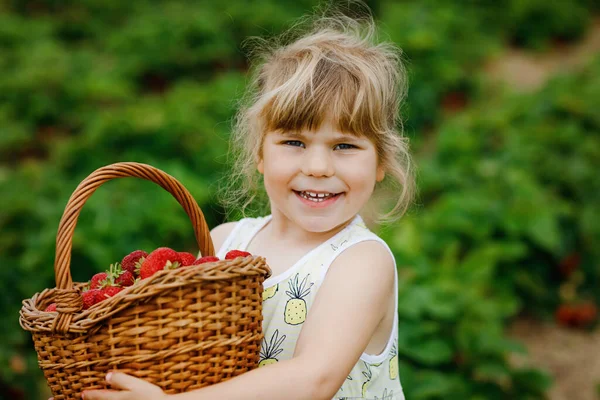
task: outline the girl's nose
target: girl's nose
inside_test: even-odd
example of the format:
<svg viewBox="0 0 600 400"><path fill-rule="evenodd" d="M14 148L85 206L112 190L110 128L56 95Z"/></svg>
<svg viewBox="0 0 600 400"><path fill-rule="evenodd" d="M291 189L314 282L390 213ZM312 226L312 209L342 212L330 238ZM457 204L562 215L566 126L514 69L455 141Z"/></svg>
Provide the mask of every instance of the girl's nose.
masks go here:
<svg viewBox="0 0 600 400"><path fill-rule="evenodd" d="M314 148L309 150L305 151L305 157L302 163L302 173L308 176L327 177L334 175L334 168L333 161L328 151Z"/></svg>

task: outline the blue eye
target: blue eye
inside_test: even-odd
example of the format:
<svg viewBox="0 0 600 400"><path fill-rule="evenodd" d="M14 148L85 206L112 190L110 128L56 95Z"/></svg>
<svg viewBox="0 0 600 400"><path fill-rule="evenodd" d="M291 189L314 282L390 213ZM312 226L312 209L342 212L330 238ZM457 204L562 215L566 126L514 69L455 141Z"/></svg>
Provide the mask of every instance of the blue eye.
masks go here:
<svg viewBox="0 0 600 400"><path fill-rule="evenodd" d="M290 140L288 141L284 141L283 144L288 145L295 147L299 147L297 146L303 147L304 145L301 141L295 140Z"/></svg>
<svg viewBox="0 0 600 400"><path fill-rule="evenodd" d="M335 146L341 150L347 150L357 148L354 145L345 143L342 143Z"/></svg>

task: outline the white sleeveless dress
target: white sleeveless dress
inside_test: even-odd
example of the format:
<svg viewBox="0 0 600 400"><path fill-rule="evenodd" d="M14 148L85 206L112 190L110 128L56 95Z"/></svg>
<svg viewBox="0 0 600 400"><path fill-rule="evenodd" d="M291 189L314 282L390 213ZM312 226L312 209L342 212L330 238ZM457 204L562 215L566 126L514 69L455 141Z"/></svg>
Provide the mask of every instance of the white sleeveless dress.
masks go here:
<svg viewBox="0 0 600 400"><path fill-rule="evenodd" d="M330 265L339 254L354 244L369 240L381 242L391 252L386 243L367 228L360 216L356 216L350 224L331 238L306 254L285 272L269 278L264 282L263 303L263 329L265 336L261 344L260 367L292 358L300 332ZM345 381L333 399L405 400L398 372L397 337L398 332L397 299L392 332L384 351L378 355L362 354ZM235 249L245 250L253 237L264 227L272 216L256 218L246 218L239 221L218 251L217 256L222 259L228 251ZM397 293L398 284L397 272L395 271L395 293Z"/></svg>

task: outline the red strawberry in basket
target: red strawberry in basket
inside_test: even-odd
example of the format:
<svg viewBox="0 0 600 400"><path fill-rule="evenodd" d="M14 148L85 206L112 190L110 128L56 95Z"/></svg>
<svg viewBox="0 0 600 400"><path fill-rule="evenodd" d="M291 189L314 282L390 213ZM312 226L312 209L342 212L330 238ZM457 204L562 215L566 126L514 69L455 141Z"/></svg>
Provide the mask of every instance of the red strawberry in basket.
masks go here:
<svg viewBox="0 0 600 400"><path fill-rule="evenodd" d="M130 271L126 270L125 269L115 280L115 284L118 286L125 287L132 286L135 282L135 277Z"/></svg>
<svg viewBox="0 0 600 400"><path fill-rule="evenodd" d="M143 279L147 278L159 271L166 269L174 269L181 265L181 260L178 252L166 247L162 247L155 250L146 257L140 268L140 278Z"/></svg>
<svg viewBox="0 0 600 400"><path fill-rule="evenodd" d="M228 252L225 257L226 260L234 259L240 257L244 257L251 256L251 253L239 250L232 250Z"/></svg>
<svg viewBox="0 0 600 400"><path fill-rule="evenodd" d="M98 295L101 291L98 289L91 289L87 291L82 292L83 308L85 310L89 308L100 301Z"/></svg>
<svg viewBox="0 0 600 400"><path fill-rule="evenodd" d="M45 310L47 312L54 312L58 311L56 310L57 304L55 303L53 303L49 305Z"/></svg>
<svg viewBox="0 0 600 400"><path fill-rule="evenodd" d="M108 276L109 275L105 272L95 274L91 279L90 282L90 289L97 289L107 280Z"/></svg>
<svg viewBox="0 0 600 400"><path fill-rule="evenodd" d="M193 264L195 262L196 258L194 255L188 252L179 252L179 255L181 260L182 266L189 266Z"/></svg>
<svg viewBox="0 0 600 400"><path fill-rule="evenodd" d="M204 256L194 261L192 265L198 265L206 263L220 261L220 260L218 257L214 256Z"/></svg>
<svg viewBox="0 0 600 400"><path fill-rule="evenodd" d="M126 271L128 271L136 277L139 275L139 269L144 260L149 254L142 250L136 250L123 258L121 262L121 268Z"/></svg>
<svg viewBox="0 0 600 400"><path fill-rule="evenodd" d="M111 286L107 286L101 289L100 289L98 295L97 293L97 297L98 301L102 301L106 299L115 295L124 289L123 287Z"/></svg>

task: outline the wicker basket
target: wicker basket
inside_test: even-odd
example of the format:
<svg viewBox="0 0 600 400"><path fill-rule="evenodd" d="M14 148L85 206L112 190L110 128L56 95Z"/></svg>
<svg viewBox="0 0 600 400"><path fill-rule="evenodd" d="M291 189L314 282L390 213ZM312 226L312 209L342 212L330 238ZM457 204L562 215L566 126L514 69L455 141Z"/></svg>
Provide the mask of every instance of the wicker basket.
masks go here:
<svg viewBox="0 0 600 400"><path fill-rule="evenodd" d="M72 237L79 214L85 202L101 184L114 178L137 177L155 182L173 195L186 211L193 225L195 236L202 255L214 255L214 249L203 214L189 192L174 178L151 166L137 163L117 163L98 169L81 182L69 200L60 222L56 244L55 270L56 288L47 289L24 301L19 317L22 328L31 332L41 368L56 400L80 399L81 390L108 388L104 377L109 370L117 370L136 376L159 386L168 394L185 392L223 381L257 367L262 334L262 298L263 282L272 273L262 257L239 258L160 272L127 288L116 295L83 311L81 293L85 283L72 283L70 267ZM50 303L57 303L57 312L43 312Z"/></svg>

